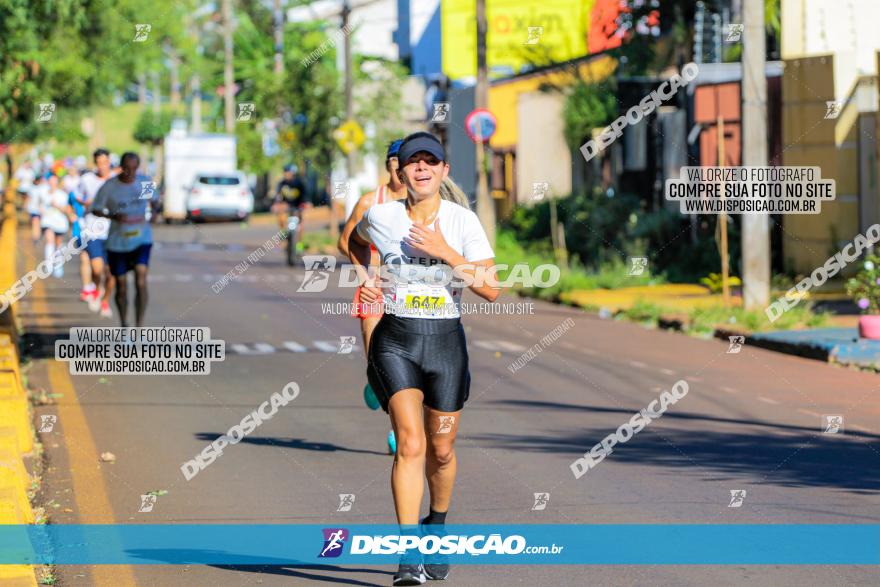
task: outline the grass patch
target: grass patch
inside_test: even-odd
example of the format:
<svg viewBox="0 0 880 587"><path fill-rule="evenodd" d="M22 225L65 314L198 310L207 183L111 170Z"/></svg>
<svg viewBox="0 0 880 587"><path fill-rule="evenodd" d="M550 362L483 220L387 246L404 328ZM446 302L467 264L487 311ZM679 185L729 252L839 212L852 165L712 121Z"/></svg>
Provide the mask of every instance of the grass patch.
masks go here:
<svg viewBox="0 0 880 587"><path fill-rule="evenodd" d="M561 293L574 290L607 289L617 289L628 287L653 285L667 282L663 276L653 275L646 269L641 275L629 275L630 268L620 259L600 265L599 271L592 271L575 264L570 267L560 267L560 278L554 285L542 288L534 287L514 286L512 290L541 299L558 301ZM516 239L512 231L502 230L497 233L495 251L496 255L495 260L497 264L505 264L511 267L517 264L526 264L532 273L539 265L556 264L552 250L545 250L546 247L525 248ZM501 280L509 278L513 270L510 269L498 272Z"/></svg>
<svg viewBox="0 0 880 587"><path fill-rule="evenodd" d="M302 243L306 250L314 249L319 250L329 247L335 247L337 242L326 233L310 232L304 232L302 236Z"/></svg>
<svg viewBox="0 0 880 587"><path fill-rule="evenodd" d="M687 318L684 322L683 329L687 334L699 336L709 336L719 327L725 326L733 330L742 330L752 332L806 328L817 328L827 325L830 314L823 312L814 312L810 304L802 304L787 312L771 324L763 310L748 310L738 307L726 308L718 306L695 308L686 311ZM682 315L681 311L668 308L652 302L639 300L629 308L617 313L620 318L643 324L656 325L661 317L673 314Z"/></svg>

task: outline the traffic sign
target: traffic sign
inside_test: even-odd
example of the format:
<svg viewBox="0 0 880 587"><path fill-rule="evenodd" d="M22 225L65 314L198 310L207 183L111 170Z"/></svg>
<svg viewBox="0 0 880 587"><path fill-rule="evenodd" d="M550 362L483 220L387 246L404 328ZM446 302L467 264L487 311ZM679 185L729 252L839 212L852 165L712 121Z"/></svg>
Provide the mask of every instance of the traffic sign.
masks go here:
<svg viewBox="0 0 880 587"><path fill-rule="evenodd" d="M465 122L465 130L473 142L488 142L497 129L497 121L494 115L489 111L485 109L476 109L467 115Z"/></svg>
<svg viewBox="0 0 880 587"><path fill-rule="evenodd" d="M336 141L342 151L347 154L357 149L362 146L366 138L363 130L359 124L354 120L347 120L333 132L333 137Z"/></svg>

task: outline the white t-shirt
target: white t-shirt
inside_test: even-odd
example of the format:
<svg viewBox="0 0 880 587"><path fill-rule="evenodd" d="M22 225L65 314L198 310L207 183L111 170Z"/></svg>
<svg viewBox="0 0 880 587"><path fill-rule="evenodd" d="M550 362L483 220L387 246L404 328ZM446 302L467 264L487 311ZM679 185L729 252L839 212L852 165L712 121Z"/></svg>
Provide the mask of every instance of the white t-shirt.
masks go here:
<svg viewBox="0 0 880 587"><path fill-rule="evenodd" d="M28 193L32 187L35 177L35 171L28 167L19 167L14 176L18 181L19 185L18 191Z"/></svg>
<svg viewBox="0 0 880 587"><path fill-rule="evenodd" d="M79 192L85 196L87 210L89 210L99 190L108 178L101 179L96 173L88 172L81 176L79 184ZM87 212L85 216L85 230L91 233L92 240L104 240L108 238L110 222L101 222L99 218L90 212Z"/></svg>
<svg viewBox="0 0 880 587"><path fill-rule="evenodd" d="M70 229L69 219L63 210L68 206L68 194L60 188L53 191L48 189L40 192L41 214L41 225L43 229L49 228L55 232L61 234L65 233Z"/></svg>
<svg viewBox="0 0 880 587"><path fill-rule="evenodd" d="M408 235L413 223L407 214L405 200L397 200L374 206L368 209L357 227L358 234L377 249L386 272L401 276L399 280L386 279L382 285L383 293L386 299L386 311L399 316L435 319L460 317L459 307L462 287L455 287L450 268L440 259L426 255L403 241ZM474 262L494 258L494 252L476 215L471 210L442 199L437 217L445 241L469 262Z"/></svg>

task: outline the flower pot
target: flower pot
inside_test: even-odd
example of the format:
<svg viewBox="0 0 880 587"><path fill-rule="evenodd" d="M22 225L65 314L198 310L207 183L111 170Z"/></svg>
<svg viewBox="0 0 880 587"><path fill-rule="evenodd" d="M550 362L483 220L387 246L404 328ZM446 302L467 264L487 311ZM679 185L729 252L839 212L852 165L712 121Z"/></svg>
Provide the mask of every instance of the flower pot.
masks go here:
<svg viewBox="0 0 880 587"><path fill-rule="evenodd" d="M880 339L880 315L862 315L859 319L859 334L860 338L875 339Z"/></svg>

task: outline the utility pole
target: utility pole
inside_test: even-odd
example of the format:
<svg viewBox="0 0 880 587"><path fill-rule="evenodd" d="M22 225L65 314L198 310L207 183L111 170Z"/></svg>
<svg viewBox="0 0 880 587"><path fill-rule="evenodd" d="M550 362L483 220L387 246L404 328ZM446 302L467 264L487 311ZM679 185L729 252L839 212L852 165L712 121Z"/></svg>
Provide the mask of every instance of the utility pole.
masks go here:
<svg viewBox="0 0 880 587"><path fill-rule="evenodd" d="M161 99L160 72L157 70L151 72L153 84L153 101L152 108L157 124L161 119ZM157 182L161 182L163 170L162 165L163 150L161 144L153 144L152 153L154 168L152 175L153 179Z"/></svg>
<svg viewBox="0 0 880 587"><path fill-rule="evenodd" d="M275 76L280 78L283 72L283 41L284 13L282 7L282 0L274 0L274 36L275 44L274 67L274 72Z"/></svg>
<svg viewBox="0 0 880 587"><path fill-rule="evenodd" d="M147 107L147 77L145 73L141 72L137 75L138 83L138 102L141 114L145 114ZM141 170L145 169L148 161L149 153L147 145L143 142L140 146L139 155L141 163Z"/></svg>
<svg viewBox="0 0 880 587"><path fill-rule="evenodd" d="M766 100L764 0L744 0L743 7L742 96L743 166L767 166L767 141ZM763 213L744 213L742 217L742 272L744 307L748 309L759 309L767 306L769 302L770 268L768 215Z"/></svg>
<svg viewBox="0 0 880 587"><path fill-rule="evenodd" d="M495 240L495 214L494 203L489 195L485 156L485 146L478 128L476 150L476 162L478 173L478 181L476 203L478 217L486 233L490 243L494 248ZM484 109L488 108L488 77L486 57L486 37L487 29L486 6L485 0L476 0L477 50L477 81L475 91L475 107Z"/></svg>
<svg viewBox="0 0 880 587"><path fill-rule="evenodd" d="M169 106L176 117L180 102L180 82L179 78L180 58L175 48L170 44L166 44L165 51L168 56L170 93L169 94Z"/></svg>
<svg viewBox="0 0 880 587"><path fill-rule="evenodd" d="M225 132L230 134L234 133L234 102L233 51L233 43L232 0L222 0L223 35L224 37L224 114Z"/></svg>
<svg viewBox="0 0 880 587"><path fill-rule="evenodd" d="M351 40L349 28L350 23L351 7L348 0L344 0L341 11L340 32L343 36L343 55L345 64L344 93L346 116L346 121L353 120L354 116L353 105L353 66ZM329 228L330 236L333 241L338 240L338 223L330 176L328 174L327 183L327 189L330 193L329 204ZM349 184L347 188L351 189L351 182L355 172L355 154L353 149L346 153L346 177Z"/></svg>
<svg viewBox="0 0 880 587"><path fill-rule="evenodd" d="M191 78L191 90L192 94L191 113L191 133L198 134L202 132L201 123L201 92L200 77L198 73L194 73Z"/></svg>
<svg viewBox="0 0 880 587"><path fill-rule="evenodd" d="M151 76L153 84L153 92L152 109L154 114L160 115L161 111L161 100L160 77L159 71L151 71Z"/></svg>

